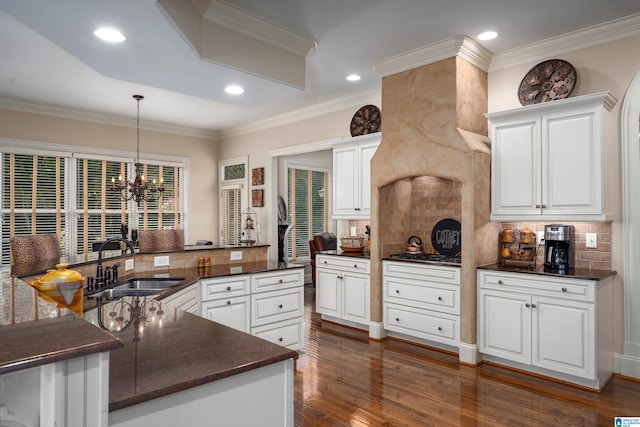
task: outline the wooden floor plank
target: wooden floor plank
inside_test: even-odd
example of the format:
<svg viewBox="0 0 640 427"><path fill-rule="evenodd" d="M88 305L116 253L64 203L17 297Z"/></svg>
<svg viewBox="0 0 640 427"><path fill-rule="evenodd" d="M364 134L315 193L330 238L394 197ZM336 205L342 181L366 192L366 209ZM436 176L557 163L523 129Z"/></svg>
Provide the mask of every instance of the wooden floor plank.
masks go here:
<svg viewBox="0 0 640 427"><path fill-rule="evenodd" d="M295 383L295 425L300 427L343 426L363 427L384 426L613 426L615 416L640 416L640 381L617 376L599 393L487 364L475 367L458 364L458 356L392 340L370 341L366 333L322 322L314 309L315 292L313 286L305 286L305 307L307 342L296 364Z"/></svg>

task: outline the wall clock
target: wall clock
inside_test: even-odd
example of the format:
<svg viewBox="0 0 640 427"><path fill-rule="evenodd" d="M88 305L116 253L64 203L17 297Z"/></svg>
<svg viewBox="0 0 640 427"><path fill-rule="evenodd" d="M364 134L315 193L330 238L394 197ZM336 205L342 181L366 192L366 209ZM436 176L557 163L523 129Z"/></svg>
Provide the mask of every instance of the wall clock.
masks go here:
<svg viewBox="0 0 640 427"><path fill-rule="evenodd" d="M381 114L379 108L374 105L365 105L359 109L354 115L351 122L350 127L351 136L353 137L366 134L378 132L380 131L381 123Z"/></svg>
<svg viewBox="0 0 640 427"><path fill-rule="evenodd" d="M576 83L577 76L575 68L568 62L557 59L551 59L538 64L531 69L524 77L519 87L518 95L521 105L528 105L560 99L568 97L571 93Z"/></svg>

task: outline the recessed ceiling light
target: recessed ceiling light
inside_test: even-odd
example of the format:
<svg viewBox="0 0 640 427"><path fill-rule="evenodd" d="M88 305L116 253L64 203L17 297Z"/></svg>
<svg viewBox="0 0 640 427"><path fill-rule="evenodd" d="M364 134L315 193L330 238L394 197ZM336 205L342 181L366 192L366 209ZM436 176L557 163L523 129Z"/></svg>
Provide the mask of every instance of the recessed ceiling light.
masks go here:
<svg viewBox="0 0 640 427"><path fill-rule="evenodd" d="M478 39L483 41L495 39L497 37L498 33L494 31L485 31L477 36Z"/></svg>
<svg viewBox="0 0 640 427"><path fill-rule="evenodd" d="M349 81L359 81L361 78L361 76L356 74L351 74L346 77L346 79Z"/></svg>
<svg viewBox="0 0 640 427"><path fill-rule="evenodd" d="M126 37L119 31L115 29L103 27L98 29L94 31L94 35L99 38L105 41L114 42L122 42L126 40Z"/></svg>
<svg viewBox="0 0 640 427"><path fill-rule="evenodd" d="M229 94L236 95L242 94L244 91L245 90L241 87L237 85L230 85L225 88L225 92Z"/></svg>

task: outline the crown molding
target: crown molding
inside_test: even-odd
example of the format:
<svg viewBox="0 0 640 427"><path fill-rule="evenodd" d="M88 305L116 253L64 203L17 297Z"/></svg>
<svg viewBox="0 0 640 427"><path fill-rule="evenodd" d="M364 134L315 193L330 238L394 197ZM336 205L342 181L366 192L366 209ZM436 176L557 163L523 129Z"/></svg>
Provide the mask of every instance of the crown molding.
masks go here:
<svg viewBox="0 0 640 427"><path fill-rule="evenodd" d="M381 89L377 88L368 91L353 95L339 98L304 108L296 110L246 125L226 130L220 132L220 137L224 139L236 137L299 121L316 117L321 115L328 114L344 109L358 107L368 104L381 104Z"/></svg>
<svg viewBox="0 0 640 427"><path fill-rule="evenodd" d="M220 0L212 0L202 18L208 21L225 27L287 50L297 55L306 57L317 45L316 41L301 36L294 33L275 23L251 14L237 7Z"/></svg>
<svg viewBox="0 0 640 427"><path fill-rule="evenodd" d="M394 56L379 63L374 65L374 68L382 78L394 74L429 64L452 57L458 56L462 58L484 71L488 71L492 56L491 52L473 40L466 36L459 35L450 37L444 40L422 47Z"/></svg>
<svg viewBox="0 0 640 427"><path fill-rule="evenodd" d="M635 36L640 34L640 14L636 14L568 33L505 51L494 55L489 68L489 72L497 71L519 65L535 63L545 59L566 53L600 45Z"/></svg>
<svg viewBox="0 0 640 427"><path fill-rule="evenodd" d="M62 118L111 125L136 128L136 120L102 114L85 112L52 105L38 104L4 98L0 98L0 109L4 109L28 113L40 114ZM147 121L140 121L140 127L147 130L192 137L210 139L215 140L219 140L219 132L189 128L171 125L159 122Z"/></svg>

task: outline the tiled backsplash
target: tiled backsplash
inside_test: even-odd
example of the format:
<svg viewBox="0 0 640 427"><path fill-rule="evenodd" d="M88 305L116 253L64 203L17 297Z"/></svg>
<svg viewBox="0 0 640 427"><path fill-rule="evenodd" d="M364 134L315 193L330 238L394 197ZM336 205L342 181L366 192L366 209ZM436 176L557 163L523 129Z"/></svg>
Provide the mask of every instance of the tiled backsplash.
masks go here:
<svg viewBox="0 0 640 427"><path fill-rule="evenodd" d="M574 251L574 267L579 268L588 268L600 270L609 270L611 267L611 222L562 222L563 225L569 225L573 226L571 239ZM522 229L527 227L538 235L544 235L544 228L549 222L532 222L520 223L502 222L502 228ZM586 233L597 233L597 248L586 248ZM542 264L544 261L544 245L540 245L538 249L537 263Z"/></svg>

